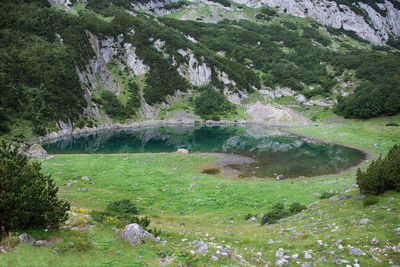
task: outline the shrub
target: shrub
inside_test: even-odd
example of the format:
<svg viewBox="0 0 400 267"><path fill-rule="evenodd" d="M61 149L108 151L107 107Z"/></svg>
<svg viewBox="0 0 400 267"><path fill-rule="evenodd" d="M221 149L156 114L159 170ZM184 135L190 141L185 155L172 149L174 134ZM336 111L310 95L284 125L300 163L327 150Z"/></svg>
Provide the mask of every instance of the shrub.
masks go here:
<svg viewBox="0 0 400 267"><path fill-rule="evenodd" d="M151 233L157 236L161 234L161 230L155 229L157 228L147 229L151 222L149 216L141 217L136 216L138 213L136 206L128 199L118 201L114 201L109 204L104 211L91 211L90 214L92 216L93 220L106 225L113 225L117 227L123 227L123 225L129 224L136 223L146 229Z"/></svg>
<svg viewBox="0 0 400 267"><path fill-rule="evenodd" d="M358 168L356 177L357 179L357 183L360 189L360 192L364 194L377 195L383 193L387 190L395 190L400 191L400 146L396 145L388 152L386 157L382 158L381 155L377 160L373 160L365 172L361 171L362 170Z"/></svg>
<svg viewBox="0 0 400 267"><path fill-rule="evenodd" d="M115 201L111 203L106 207L105 212L113 213L126 214L138 214L138 211L136 207L130 200L126 199L118 201Z"/></svg>
<svg viewBox="0 0 400 267"><path fill-rule="evenodd" d="M379 197L374 195L370 195L372 196L369 196L363 199L363 205L364 207L373 205L378 203L379 201Z"/></svg>
<svg viewBox="0 0 400 267"><path fill-rule="evenodd" d="M285 208L283 204L279 202L278 202L273 206L272 210L264 215L261 220L261 225L268 224L273 224L277 222L281 219L286 217L294 215L306 209L307 208L306 206L302 204L297 202L293 202L289 207L289 210L285 210Z"/></svg>
<svg viewBox="0 0 400 267"><path fill-rule="evenodd" d="M391 126L398 127L399 125L399 124L394 122L390 122L385 125L386 126Z"/></svg>
<svg viewBox="0 0 400 267"><path fill-rule="evenodd" d="M283 204L278 202L273 207L272 211L269 212L265 214L261 220L261 224L263 225L269 223L267 224L272 224L277 222L281 219L287 216L288 214L285 210Z"/></svg>
<svg viewBox="0 0 400 267"><path fill-rule="evenodd" d="M29 162L27 156L18 152L19 147L16 145L7 144L3 141L0 148L0 227L7 231L31 227L32 228L55 228L68 218L67 212L71 205L67 202L57 198L58 187L53 182L50 175L43 174L41 170L41 164L38 162Z"/></svg>
<svg viewBox="0 0 400 267"><path fill-rule="evenodd" d="M196 98L194 102L195 108L194 112L202 118L206 120L211 119L216 120L220 120L220 116L223 116L234 111L235 110L235 106L227 100L225 99L224 95L208 86L202 89L203 90L201 94Z"/></svg>
<svg viewBox="0 0 400 267"><path fill-rule="evenodd" d="M292 215L299 213L302 211L307 209L307 207L306 206L302 204L297 202L294 202L290 205L289 210L289 214Z"/></svg>

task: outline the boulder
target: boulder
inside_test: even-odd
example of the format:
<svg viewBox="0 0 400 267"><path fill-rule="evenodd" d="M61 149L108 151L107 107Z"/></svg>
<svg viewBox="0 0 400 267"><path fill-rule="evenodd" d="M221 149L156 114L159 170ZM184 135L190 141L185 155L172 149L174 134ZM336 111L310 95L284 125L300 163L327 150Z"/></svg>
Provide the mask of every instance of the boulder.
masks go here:
<svg viewBox="0 0 400 267"><path fill-rule="evenodd" d="M138 224L134 223L135 224L130 224L125 227L124 230L121 231L120 236L122 238L126 241L130 243L131 245L140 244L144 243L144 239L149 239L157 243L159 243L159 239L158 239L152 234L147 231L142 227Z"/></svg>
<svg viewBox="0 0 400 267"><path fill-rule="evenodd" d="M366 251L365 253L363 250L355 248L351 248L353 249L350 249L349 254L349 256L353 255L358 256L362 256L366 255Z"/></svg>
<svg viewBox="0 0 400 267"><path fill-rule="evenodd" d="M43 148L40 144L33 144L26 153L27 157L31 159L36 158L40 158L45 157L49 154Z"/></svg>
<svg viewBox="0 0 400 267"><path fill-rule="evenodd" d="M187 154L190 152L186 149L180 148L182 149L178 149L176 152L176 153L180 153Z"/></svg>
<svg viewBox="0 0 400 267"><path fill-rule="evenodd" d="M91 181L91 179L89 177L85 176L81 178L82 180L87 181Z"/></svg>
<svg viewBox="0 0 400 267"><path fill-rule="evenodd" d="M195 248L197 253L204 254L208 253L208 249L209 245L206 243L202 241L195 241L192 243L194 248Z"/></svg>
<svg viewBox="0 0 400 267"><path fill-rule="evenodd" d="M22 244L29 244L33 245L35 242L36 241L33 237L26 233L24 233L19 236L19 243Z"/></svg>

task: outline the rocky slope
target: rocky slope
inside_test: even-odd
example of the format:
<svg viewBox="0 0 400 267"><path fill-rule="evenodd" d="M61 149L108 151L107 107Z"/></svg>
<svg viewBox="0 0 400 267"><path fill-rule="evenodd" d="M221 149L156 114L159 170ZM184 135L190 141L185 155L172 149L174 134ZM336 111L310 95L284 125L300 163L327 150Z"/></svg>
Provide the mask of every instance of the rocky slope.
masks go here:
<svg viewBox="0 0 400 267"><path fill-rule="evenodd" d="M315 19L326 25L347 30L355 31L362 38L370 41L375 44L381 44L388 40L390 35L394 35L398 36L400 33L400 11L394 7L393 3L386 0L382 3L377 4L380 9L386 13L386 16L383 16L370 6L364 3L360 2L353 4L365 12L367 16L362 16L356 13L348 6L342 4L338 4L334 1L329 1L325 0L321 1L309 0L298 1L294 0L283 1L275 0L234 0L235 2L256 8L265 5L278 8L279 12L301 17L310 17Z"/></svg>

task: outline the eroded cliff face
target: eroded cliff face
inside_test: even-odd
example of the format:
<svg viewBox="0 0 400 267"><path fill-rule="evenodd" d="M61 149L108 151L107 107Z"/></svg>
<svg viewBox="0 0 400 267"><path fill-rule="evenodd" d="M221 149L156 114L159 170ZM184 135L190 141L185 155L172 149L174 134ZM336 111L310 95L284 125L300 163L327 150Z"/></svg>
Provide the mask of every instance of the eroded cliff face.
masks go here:
<svg viewBox="0 0 400 267"><path fill-rule="evenodd" d="M360 2L356 4L367 13L368 18L363 17L353 12L348 6L340 5L333 1L321 0L288 0L284 1L278 0L232 0L235 2L249 6L249 7L258 8L264 5L278 8L280 13L285 13L300 17L311 17L324 24L336 28L342 28L346 30L350 30L355 32L362 38L370 41L374 44L383 44L389 37L389 35L400 35L400 11L394 7L392 3L386 0L383 4L377 4L382 10L386 10L386 17L380 14L370 6Z"/></svg>

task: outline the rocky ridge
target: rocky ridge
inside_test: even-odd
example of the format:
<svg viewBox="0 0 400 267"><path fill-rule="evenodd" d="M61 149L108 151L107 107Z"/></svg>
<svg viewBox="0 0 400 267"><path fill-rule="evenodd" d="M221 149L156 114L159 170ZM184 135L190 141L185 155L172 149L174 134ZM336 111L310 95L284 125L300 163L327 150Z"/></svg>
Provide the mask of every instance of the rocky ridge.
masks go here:
<svg viewBox="0 0 400 267"><path fill-rule="evenodd" d="M326 25L356 32L362 38L370 41L374 44L382 44L386 42L390 35L400 36L400 10L396 9L391 2L386 0L383 4L376 4L383 10L388 11L385 17L380 14L370 6L361 2L357 5L364 10L368 15L368 19L357 14L347 6L343 5L338 5L335 1L321 0L323 1L309 0L298 1L294 0L283 1L277 0L235 0L233 1L251 7L258 8L264 5L278 8L279 12L285 14L289 14L303 18L310 17Z"/></svg>

